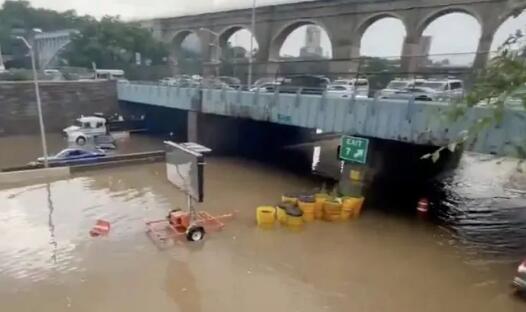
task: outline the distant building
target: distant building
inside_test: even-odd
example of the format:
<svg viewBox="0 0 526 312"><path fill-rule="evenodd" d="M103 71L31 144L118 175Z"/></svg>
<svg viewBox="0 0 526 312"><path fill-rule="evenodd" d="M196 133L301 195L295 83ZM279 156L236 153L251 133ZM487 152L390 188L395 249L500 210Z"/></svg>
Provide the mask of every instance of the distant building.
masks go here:
<svg viewBox="0 0 526 312"><path fill-rule="evenodd" d="M321 46L321 27L313 25L308 25L306 31L305 42L305 46L301 48L300 53L300 58L323 58L323 49Z"/></svg>

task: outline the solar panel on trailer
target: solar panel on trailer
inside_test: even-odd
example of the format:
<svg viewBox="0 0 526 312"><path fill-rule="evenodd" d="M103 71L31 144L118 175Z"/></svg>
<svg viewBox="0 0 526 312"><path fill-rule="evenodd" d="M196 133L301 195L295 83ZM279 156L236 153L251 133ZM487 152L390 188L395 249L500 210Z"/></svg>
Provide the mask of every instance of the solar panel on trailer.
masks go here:
<svg viewBox="0 0 526 312"><path fill-rule="evenodd" d="M166 152L166 160L167 176L168 180L184 193L190 195L195 201L202 202L204 197L203 186L203 176L204 158L202 154L184 147L184 146L168 141L165 142Z"/></svg>

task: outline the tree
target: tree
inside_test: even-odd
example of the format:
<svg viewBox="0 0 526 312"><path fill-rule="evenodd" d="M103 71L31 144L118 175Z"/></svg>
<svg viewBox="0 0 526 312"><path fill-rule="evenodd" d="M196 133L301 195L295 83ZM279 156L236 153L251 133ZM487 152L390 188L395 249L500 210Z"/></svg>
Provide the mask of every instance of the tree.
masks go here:
<svg viewBox="0 0 526 312"><path fill-rule="evenodd" d="M487 67L477 75L476 81L471 91L463 102L453 103L453 108L450 113L450 121L456 121L466 116L469 110L475 106L485 106L488 110L488 114L480 118L460 133L457 139L446 146L440 148L432 154L423 155L423 158L430 158L436 161L440 156L440 152L446 149L454 151L458 145L464 144L473 140L485 130L500 125L503 121L504 112L508 109L526 109L526 38L522 31L518 31L511 35L499 49L497 55L490 60ZM521 159L526 159L526 134L517 142L509 142L515 150L515 156Z"/></svg>
<svg viewBox="0 0 526 312"><path fill-rule="evenodd" d="M107 16L102 18L100 22L90 24L73 37L70 43L62 56L70 66L91 67L92 62L96 63L98 67L111 68L121 68L125 69L135 63L136 53L140 53L142 60L148 59L151 65L156 65L164 63L168 55L168 50L166 45L155 40L149 31L136 24L123 22L117 17L111 17Z"/></svg>
<svg viewBox="0 0 526 312"><path fill-rule="evenodd" d="M150 32L137 24L123 22L117 17L105 17L98 21L90 16L79 16L72 10L61 13L51 10L33 8L28 1L15 1L7 0L0 10L0 43L3 54L9 54L15 57L14 64L27 65L27 48L18 40L14 39L14 35L22 35L31 39L31 29L39 28L45 31L50 31L68 29L75 29L81 31L72 40L61 56L71 66L91 67L92 61L101 67L126 69L135 64L135 54L140 52L142 60L149 60L150 65L163 64L167 58L168 52L166 45L155 40Z"/></svg>

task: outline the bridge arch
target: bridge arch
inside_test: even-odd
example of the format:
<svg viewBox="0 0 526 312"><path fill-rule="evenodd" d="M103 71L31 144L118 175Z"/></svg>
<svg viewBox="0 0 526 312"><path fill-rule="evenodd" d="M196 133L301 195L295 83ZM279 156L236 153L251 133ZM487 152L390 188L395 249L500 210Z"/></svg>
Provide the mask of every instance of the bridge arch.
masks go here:
<svg viewBox="0 0 526 312"><path fill-rule="evenodd" d="M172 37L171 42L171 46L177 50L178 50L182 48L182 44L188 36L193 35L197 36L199 39L199 36L197 32L193 30L189 29L184 29L186 30L181 30L175 33Z"/></svg>
<svg viewBox="0 0 526 312"><path fill-rule="evenodd" d="M428 26L438 19L449 14L456 13L463 13L469 15L477 20L482 30L483 26L483 20L481 16L474 10L469 7L463 6L449 6L451 7L442 8L438 10L434 11L427 15L421 20L416 29L416 34L418 37L421 36Z"/></svg>
<svg viewBox="0 0 526 312"><path fill-rule="evenodd" d="M390 45L397 44L396 52L389 53L393 55L380 55L383 56L394 56L398 57L402 54L402 50L404 39L407 34L407 27L403 17L393 12L384 12L382 13L374 14L367 17L360 23L356 30L357 45L359 46L359 50L360 56L381 56L374 54L367 54L363 51L364 45L364 41L367 39L368 31L372 30L379 22L386 21L392 21L394 22L392 26L398 28L401 32L402 38L394 38L395 43L391 42ZM392 31L394 29L389 29Z"/></svg>
<svg viewBox="0 0 526 312"><path fill-rule="evenodd" d="M330 42L330 54L332 59L332 53L334 41L331 33L327 30L330 29L320 21L313 19L303 19L290 22L281 27L277 33L272 39L270 47L269 56L270 60L280 60L280 52L285 42L289 36L296 30L303 26L314 25L320 27L325 33L328 37Z"/></svg>
<svg viewBox="0 0 526 312"><path fill-rule="evenodd" d="M172 37L170 44L170 56L169 58L170 64L174 70L174 73L182 73L184 74L189 73L194 74L200 72L202 69L202 42L198 32L190 29L184 29L176 32ZM186 61L186 52L183 48L183 44L187 39L193 36L197 42L195 52L194 50L195 57L187 63Z"/></svg>
<svg viewBox="0 0 526 312"><path fill-rule="evenodd" d="M496 29L491 45L490 51L495 52L506 40L510 35L514 34L517 30L524 31L524 25L526 25L526 9L517 9L513 12L511 11L501 17L498 27Z"/></svg>
<svg viewBox="0 0 526 312"><path fill-rule="evenodd" d="M400 15L394 12L384 12L380 13L376 13L366 17L362 21L357 28L356 33L357 31L357 36L361 39L363 35L367 30L367 29L375 23L383 19L388 18L394 18L400 20L404 26L404 28L407 28L404 21L404 18Z"/></svg>
<svg viewBox="0 0 526 312"><path fill-rule="evenodd" d="M236 24L238 25L231 25L224 28L219 32L219 42L221 47L224 47L230 38L235 34L240 31L246 30L245 31L251 32L250 27L251 26L240 24ZM254 36L255 42L259 42L258 41L256 37L254 33Z"/></svg>
<svg viewBox="0 0 526 312"><path fill-rule="evenodd" d="M432 12L422 19L417 29L417 36L419 44L417 49L413 51L413 57L418 65L417 68L424 69L434 68L438 70L441 68L453 68L460 71L473 67L482 62L480 57L486 55L476 53L482 48L480 44L484 29L484 20L478 12L467 7L456 6L452 6L437 10Z"/></svg>

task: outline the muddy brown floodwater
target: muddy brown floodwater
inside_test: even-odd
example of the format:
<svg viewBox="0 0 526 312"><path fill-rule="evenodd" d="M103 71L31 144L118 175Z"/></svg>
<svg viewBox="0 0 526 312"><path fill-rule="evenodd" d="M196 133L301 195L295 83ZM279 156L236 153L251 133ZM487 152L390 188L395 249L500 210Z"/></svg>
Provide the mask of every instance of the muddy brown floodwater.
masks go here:
<svg viewBox="0 0 526 312"><path fill-rule="evenodd" d="M202 244L181 243L163 252L154 246L145 233L145 221L162 218L173 208L184 205L184 197L166 181L164 164L159 163L93 171L69 179L0 190L0 301L2 311L157 311L212 312L229 311L375 311L526 311L525 303L511 294L509 285L516 266L488 255L468 252L456 237L434 224L373 209L367 210L360 219L340 224L317 222L308 225L300 232L278 227L272 230L258 229L255 224L255 207L275 203L283 192L305 190L319 186L310 178L256 162L232 158L209 158L205 170L205 202L198 207L217 215L238 210L236 218L228 223L222 232L209 234ZM98 218L109 220L113 226L108 237L92 238L87 233Z"/></svg>

